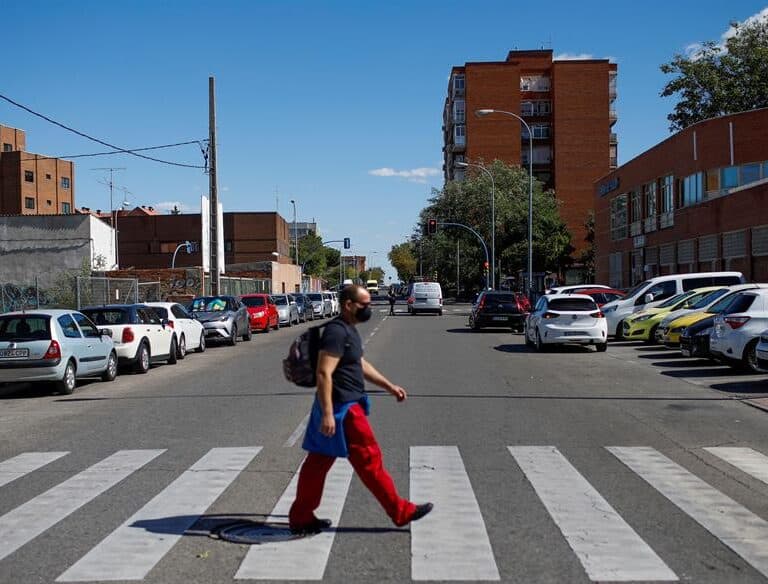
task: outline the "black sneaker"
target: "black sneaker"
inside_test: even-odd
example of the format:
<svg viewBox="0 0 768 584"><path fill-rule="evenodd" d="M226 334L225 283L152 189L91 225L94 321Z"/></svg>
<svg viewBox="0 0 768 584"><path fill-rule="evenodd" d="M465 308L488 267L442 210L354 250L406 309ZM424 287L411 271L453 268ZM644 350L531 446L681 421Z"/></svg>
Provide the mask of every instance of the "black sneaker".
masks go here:
<svg viewBox="0 0 768 584"><path fill-rule="evenodd" d="M291 533L299 535L307 535L320 533L324 529L330 528L333 522L329 519L319 519L315 518L313 521L307 524L294 526L290 526Z"/></svg>
<svg viewBox="0 0 768 584"><path fill-rule="evenodd" d="M422 518L428 514L432 511L434 506L431 502L428 502L417 506L415 511L410 520L411 522L416 521Z"/></svg>

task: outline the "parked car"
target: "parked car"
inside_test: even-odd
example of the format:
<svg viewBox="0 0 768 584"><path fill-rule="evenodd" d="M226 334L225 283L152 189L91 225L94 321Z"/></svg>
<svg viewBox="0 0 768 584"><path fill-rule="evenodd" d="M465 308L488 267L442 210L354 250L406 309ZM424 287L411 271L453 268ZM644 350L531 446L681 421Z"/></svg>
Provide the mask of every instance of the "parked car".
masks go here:
<svg viewBox="0 0 768 584"><path fill-rule="evenodd" d="M656 338L657 342L663 343L665 331L668 329L670 323L677 319L692 313L702 311L716 302L722 297L731 292L731 287L716 287L709 293L690 306L674 310L664 315L656 331Z"/></svg>
<svg viewBox="0 0 768 584"><path fill-rule="evenodd" d="M649 308L655 307L665 300L679 293L708 286L729 285L735 285L745 282L742 272L703 272L699 273L675 274L655 277L638 284L628 291L624 298L611 302L603 306L602 310L606 317L609 333L620 339L623 333L623 319L636 312Z"/></svg>
<svg viewBox="0 0 768 584"><path fill-rule="evenodd" d="M9 383L20 382L24 383L51 382L56 392L70 395L76 388L76 380L80 378L100 376L103 381L112 382L117 374L117 356L109 330L100 330L81 312L66 310L32 310L23 312L13 312L0 315L0 382Z"/></svg>
<svg viewBox="0 0 768 584"><path fill-rule="evenodd" d="M327 303L323 293L317 292L305 294L312 306L313 318L324 318L332 316L332 307L330 302Z"/></svg>
<svg viewBox="0 0 768 584"><path fill-rule="evenodd" d="M221 340L226 340L229 345L235 345L240 336L245 341L251 341L252 335L247 308L236 297L225 295L207 296L195 298L189 308L195 318L203 324L205 331L206 339Z"/></svg>
<svg viewBox="0 0 768 584"><path fill-rule="evenodd" d="M559 295L545 295L539 298L534 309L528 316L525 323L525 345L534 346L541 352L549 345L572 343L579 344L594 345L599 353L607 350L607 325L605 317L591 297L577 294L561 294Z"/></svg>
<svg viewBox="0 0 768 584"><path fill-rule="evenodd" d="M580 284L578 285L571 285L555 286L546 290L545 294L549 295L556 294L570 294L575 293L582 294L584 290L593 290L597 289L608 290L615 290L609 286L597 284Z"/></svg>
<svg viewBox="0 0 768 584"><path fill-rule="evenodd" d="M338 292L334 291L330 292L333 310L333 314L336 315L340 314L340 305L338 296Z"/></svg>
<svg viewBox="0 0 768 584"><path fill-rule="evenodd" d="M666 321L662 321L659 329L662 343L667 347L672 348L678 347L680 342L680 335L685 328L700 320L723 312L730 304L733 299L734 295L741 291L762 288L768 288L768 284L739 284L741 285L730 286L728 292L717 299L704 308L684 315L665 324Z"/></svg>
<svg viewBox="0 0 768 584"><path fill-rule="evenodd" d="M204 327L201 322L194 318L181 304L168 302L148 302L147 305L153 308L162 321L167 321L168 325L174 330L177 338L177 359L184 359L188 351L204 352L206 348Z"/></svg>
<svg viewBox="0 0 768 584"><path fill-rule="evenodd" d="M312 310L308 308L307 304L305 301L304 294L297 293L289 295L291 299L295 302L299 316L299 320L302 322L305 322L309 319L313 319L313 315L309 317L309 313L312 313Z"/></svg>
<svg viewBox="0 0 768 584"><path fill-rule="evenodd" d="M713 359L710 349L710 339L715 317L711 316L699 321L683 329L680 335L680 348L681 354L685 357L693 357Z"/></svg>
<svg viewBox="0 0 768 584"><path fill-rule="evenodd" d="M324 301L330 308L330 316L335 316L335 308L333 304L333 298L330 291L324 291L323 293L322 291Z"/></svg>
<svg viewBox="0 0 768 584"><path fill-rule="evenodd" d="M760 337L756 350L757 364L759 368L765 371L768 371L768 328L767 330L762 331Z"/></svg>
<svg viewBox="0 0 768 584"><path fill-rule="evenodd" d="M244 295L240 297L241 302L245 305L249 318L249 324L251 331L261 331L267 333L272 329L279 330L279 317L277 308L272 298L269 294L257 293Z"/></svg>
<svg viewBox="0 0 768 584"><path fill-rule="evenodd" d="M480 293L477 303L473 305L469 318L469 326L474 330L489 327L509 327L515 330L523 331L526 316L530 306L527 299L520 293L492 290L487 290Z"/></svg>
<svg viewBox="0 0 768 584"><path fill-rule="evenodd" d="M296 303L289 294L274 294L272 297L276 305L279 317L279 322L281 326L284 325L289 327L300 322L298 310Z"/></svg>
<svg viewBox="0 0 768 584"><path fill-rule="evenodd" d="M717 359L725 362L734 367L759 372L756 349L759 342L761 333L768 327L768 289L757 289L748 291L739 292L734 298L727 311L716 316L710 340L710 353Z"/></svg>
<svg viewBox="0 0 768 584"><path fill-rule="evenodd" d="M101 329L111 330L119 366L132 366L137 373L147 373L152 363L166 362L171 365L177 363L177 339L174 329L160 319L155 310L145 304L132 304L128 305L108 305L83 309L82 312Z"/></svg>
<svg viewBox="0 0 768 584"><path fill-rule="evenodd" d="M717 288L708 287L681 293L670 298L656 307L637 312L623 320L623 338L630 340L638 340L653 343L657 342L657 331L664 316L673 311L692 306Z"/></svg>
<svg viewBox="0 0 768 584"><path fill-rule="evenodd" d="M625 292L619 290L601 286L598 288L579 289L576 293L589 296L593 298L598 306L601 307L606 304L622 298L625 296ZM570 294L574 292L566 292Z"/></svg>
<svg viewBox="0 0 768 584"><path fill-rule="evenodd" d="M441 316L443 311L443 299L442 290L440 284L436 282L415 282L412 285L407 302L407 309L410 314L415 315L421 312L434 312Z"/></svg>

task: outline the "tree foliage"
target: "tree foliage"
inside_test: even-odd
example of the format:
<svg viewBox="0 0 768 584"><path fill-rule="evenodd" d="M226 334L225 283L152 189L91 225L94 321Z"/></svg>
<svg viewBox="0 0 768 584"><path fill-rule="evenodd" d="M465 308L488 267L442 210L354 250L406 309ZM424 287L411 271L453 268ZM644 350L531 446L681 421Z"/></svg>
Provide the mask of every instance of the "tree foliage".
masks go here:
<svg viewBox="0 0 768 584"><path fill-rule="evenodd" d="M409 282L416 273L417 265L417 260L415 256L412 242L404 242L393 246L388 254L388 258L391 265L397 270L398 278L401 282Z"/></svg>
<svg viewBox="0 0 768 584"><path fill-rule="evenodd" d="M448 182L442 190L434 190L428 205L421 211L419 224L414 231L410 244L414 254L414 273L420 256L425 277L435 277L447 287L455 287L457 244L459 248L461 285L463 289L484 288L485 280L483 265L486 256L476 237L466 230L450 227L441 227L435 235L423 236L422 227L429 218L436 218L440 222L460 223L476 229L491 250L491 181L485 173L469 173L465 180ZM526 270L528 249L528 198L529 182L528 173L518 166L511 166L497 160L486 166L495 178L495 224L497 265L501 263L501 275L515 276L519 270ZM558 203L552 191L543 191L541 183L534 180L533 199L533 271L556 271L570 264L572 250L569 232L559 213Z"/></svg>
<svg viewBox="0 0 768 584"><path fill-rule="evenodd" d="M582 251L579 257L579 260L583 267L584 277L584 282L593 283L595 278L595 259L596 255L595 240L595 218L594 211L590 211L585 221L584 225L586 229L586 235L584 239L587 245Z"/></svg>
<svg viewBox="0 0 768 584"><path fill-rule="evenodd" d="M768 106L768 18L759 18L743 23L731 23L733 33L721 44L711 41L703 43L699 49L690 56L677 54L672 61L660 66L662 73L675 76L665 86L661 93L662 97L679 96L673 112L668 115L671 131L678 131L705 119Z"/></svg>

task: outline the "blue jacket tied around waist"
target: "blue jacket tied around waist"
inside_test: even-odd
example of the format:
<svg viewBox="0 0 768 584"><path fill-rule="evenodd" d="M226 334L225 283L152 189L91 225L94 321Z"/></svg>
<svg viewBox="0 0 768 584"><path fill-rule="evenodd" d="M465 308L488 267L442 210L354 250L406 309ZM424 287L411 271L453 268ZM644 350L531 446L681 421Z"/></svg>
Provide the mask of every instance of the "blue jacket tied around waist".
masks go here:
<svg viewBox="0 0 768 584"><path fill-rule="evenodd" d="M365 394L358 400L333 405L336 430L333 436L329 437L323 435L320 431L322 420L322 409L316 395L312 408L302 447L306 451L334 457L348 458L348 450L344 430L344 419L349 409L356 404L360 404L367 416L370 411L369 397Z"/></svg>

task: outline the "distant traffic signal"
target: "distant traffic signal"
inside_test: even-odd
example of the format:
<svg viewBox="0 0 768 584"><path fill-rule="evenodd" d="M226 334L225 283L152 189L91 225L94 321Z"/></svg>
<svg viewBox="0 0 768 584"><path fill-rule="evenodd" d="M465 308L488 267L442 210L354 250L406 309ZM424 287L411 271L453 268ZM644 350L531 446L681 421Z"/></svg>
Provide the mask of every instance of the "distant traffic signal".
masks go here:
<svg viewBox="0 0 768 584"><path fill-rule="evenodd" d="M436 233L437 227L437 223L436 219L428 219L427 226L427 234L431 235L432 234Z"/></svg>
<svg viewBox="0 0 768 584"><path fill-rule="evenodd" d="M349 237L345 237L343 241L343 245L344 249L350 249L351 245L350 239Z"/></svg>

